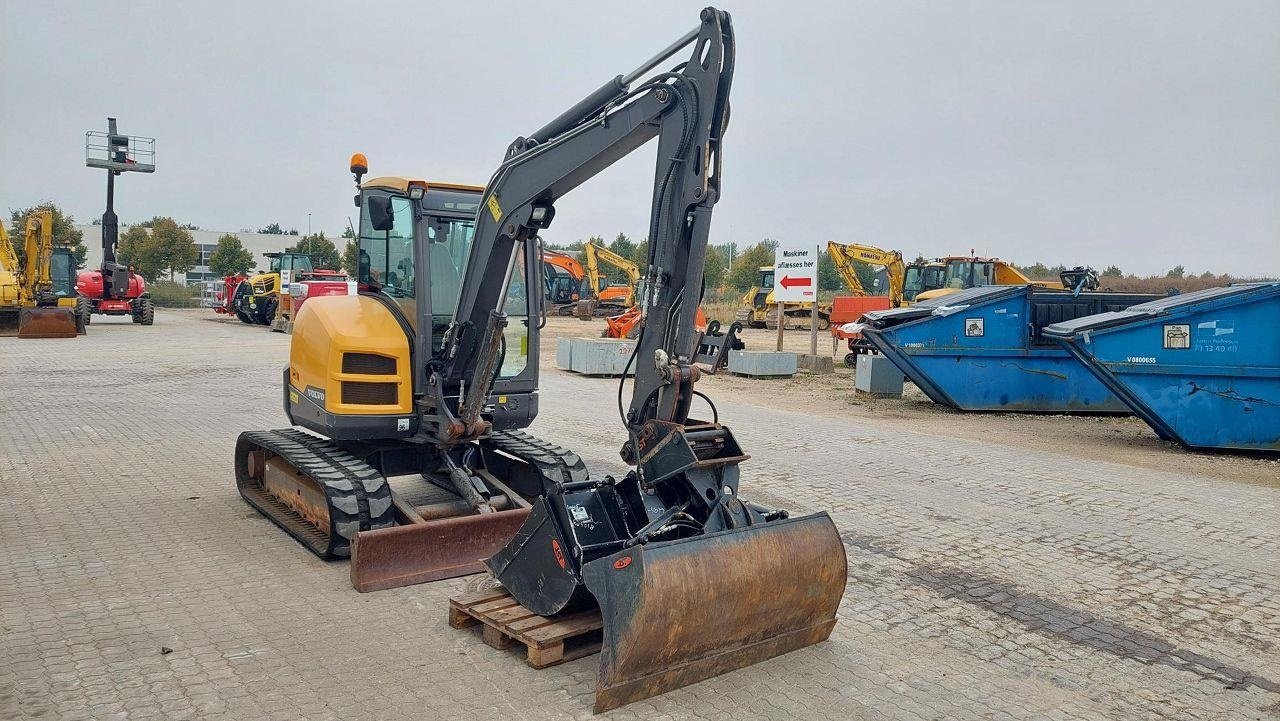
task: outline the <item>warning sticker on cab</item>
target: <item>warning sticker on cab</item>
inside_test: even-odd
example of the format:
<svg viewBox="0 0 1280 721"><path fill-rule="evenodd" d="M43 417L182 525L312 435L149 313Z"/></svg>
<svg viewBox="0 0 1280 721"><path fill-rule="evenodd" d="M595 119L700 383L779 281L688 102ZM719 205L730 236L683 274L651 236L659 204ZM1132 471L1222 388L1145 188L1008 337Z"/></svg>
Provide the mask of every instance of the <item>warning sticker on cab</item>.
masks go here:
<svg viewBox="0 0 1280 721"><path fill-rule="evenodd" d="M495 222L500 221L502 216L502 210L495 195L490 195L486 204Z"/></svg>

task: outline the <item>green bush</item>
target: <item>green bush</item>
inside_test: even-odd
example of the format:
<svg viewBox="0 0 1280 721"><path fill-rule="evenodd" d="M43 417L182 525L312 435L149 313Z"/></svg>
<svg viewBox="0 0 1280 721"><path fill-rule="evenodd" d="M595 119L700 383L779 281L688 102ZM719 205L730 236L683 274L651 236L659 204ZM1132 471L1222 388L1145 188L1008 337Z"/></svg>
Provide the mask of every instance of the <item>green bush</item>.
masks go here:
<svg viewBox="0 0 1280 721"><path fill-rule="evenodd" d="M180 283L165 281L148 282L147 288L156 306L170 308L199 307L201 288L197 285L188 286Z"/></svg>

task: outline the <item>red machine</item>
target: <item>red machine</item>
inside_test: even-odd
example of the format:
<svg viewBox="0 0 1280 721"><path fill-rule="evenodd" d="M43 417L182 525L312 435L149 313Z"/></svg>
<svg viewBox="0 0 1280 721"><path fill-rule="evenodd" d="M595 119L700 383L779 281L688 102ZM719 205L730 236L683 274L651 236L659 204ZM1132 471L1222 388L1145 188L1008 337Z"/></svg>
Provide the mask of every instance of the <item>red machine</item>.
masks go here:
<svg viewBox="0 0 1280 721"><path fill-rule="evenodd" d="M81 270L77 275L76 288L78 293L89 301L92 313L114 316L132 315L132 322L152 326L154 314L153 302L146 288L145 280L130 268L127 272L127 283L122 292L104 293L104 283L103 274L100 269Z"/></svg>
<svg viewBox="0 0 1280 721"><path fill-rule="evenodd" d="M103 258L99 269L81 271L77 276L77 292L89 301L91 313L84 318L87 324L92 314L131 315L134 323L151 326L154 318L154 306L143 278L133 271L133 267L117 262L118 218L114 210L115 177L125 172L154 172L154 139L117 133L116 118L108 118L108 132L90 132L86 134L86 166L107 170L107 203L101 224Z"/></svg>
<svg viewBox="0 0 1280 721"><path fill-rule="evenodd" d="M346 275L338 271L316 270L312 278L291 284L290 289L292 312L295 317L307 299L322 296L345 295L355 295L357 291L355 281L348 280Z"/></svg>
<svg viewBox="0 0 1280 721"><path fill-rule="evenodd" d="M277 332L292 333L293 322L307 298L334 295L356 295L356 282L348 280L346 275L341 271L322 269L300 271L290 283L287 293L282 293L273 318L270 324L271 330Z"/></svg>
<svg viewBox="0 0 1280 721"><path fill-rule="evenodd" d="M236 290L240 283L246 280L247 276L243 273L224 276L222 280L222 289L214 292L214 303L212 307L215 313L227 315L239 315L234 303ZM251 322L246 319L242 318L246 322Z"/></svg>
<svg viewBox="0 0 1280 721"><path fill-rule="evenodd" d="M872 348L862 337L861 332L847 332L841 329L845 324L856 322L866 311L890 309L892 300L887 296L836 296L833 301L830 317L830 331L834 341L846 340L850 351L844 358L845 366L855 368L857 355L870 352Z"/></svg>

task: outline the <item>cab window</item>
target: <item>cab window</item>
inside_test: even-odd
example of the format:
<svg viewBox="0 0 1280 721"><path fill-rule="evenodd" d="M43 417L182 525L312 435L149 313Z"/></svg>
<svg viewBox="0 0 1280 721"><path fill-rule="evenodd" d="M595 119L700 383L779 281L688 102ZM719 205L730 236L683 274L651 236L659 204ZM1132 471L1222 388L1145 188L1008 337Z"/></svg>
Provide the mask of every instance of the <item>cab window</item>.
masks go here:
<svg viewBox="0 0 1280 721"><path fill-rule="evenodd" d="M53 285L53 292L59 297L69 297L75 294L75 275L74 262L71 253L55 248L50 260L50 275Z"/></svg>
<svg viewBox="0 0 1280 721"><path fill-rule="evenodd" d="M908 301L913 301L922 290L921 284L922 280L920 267L909 267L906 269L903 286L903 297Z"/></svg>
<svg viewBox="0 0 1280 721"><path fill-rule="evenodd" d="M365 197L365 206L362 210L358 262L360 282L396 298L414 298L415 280L413 231L414 215L410 199L401 196L390 196L389 209L393 223L388 230L375 230L371 221L368 205L373 194Z"/></svg>

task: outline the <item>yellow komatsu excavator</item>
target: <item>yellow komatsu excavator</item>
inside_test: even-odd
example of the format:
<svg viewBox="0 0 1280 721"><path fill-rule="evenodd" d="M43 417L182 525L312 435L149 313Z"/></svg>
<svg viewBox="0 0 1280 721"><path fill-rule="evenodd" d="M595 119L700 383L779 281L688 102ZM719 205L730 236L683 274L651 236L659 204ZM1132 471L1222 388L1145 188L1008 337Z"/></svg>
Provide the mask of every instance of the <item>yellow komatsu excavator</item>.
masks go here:
<svg viewBox="0 0 1280 721"><path fill-rule="evenodd" d="M370 590L489 570L525 611L545 617L600 615L603 631L595 710L601 712L819 642L830 635L848 575L843 543L827 513L797 516L747 500L750 490L739 488L740 467L750 459L706 394L694 390L704 363L715 362L729 336L695 330L712 212L721 194L721 153L736 52L729 14L708 7L695 27L631 73L614 77L543 127L512 142L485 188L394 178L361 181L368 164L360 154L353 158L360 209L358 295L311 298L296 315L288 365L281 376L285 412L295 429L242 432L233 454L236 482L244 499L325 559L349 555L356 588ZM658 146L638 334L633 354L630 402L617 408L624 476L591 475L579 455L524 432L538 412L538 352L543 283L540 232L552 224L558 199L656 137ZM406 486L388 480L406 474L423 479L438 499L419 505ZM695 399L710 410L710 421L694 416Z"/></svg>
<svg viewBox="0 0 1280 721"><path fill-rule="evenodd" d="M75 259L69 248L55 245L53 241L53 215L50 210L29 213L24 228L24 262L20 265L16 250L4 227L0 223L0 335L16 335L21 338L72 338L84 333L87 311L81 314L75 287Z"/></svg>
<svg viewBox="0 0 1280 721"><path fill-rule="evenodd" d="M894 250L885 250L872 246L857 244L844 244L833 241L828 241L828 254L845 284L854 295L861 296L870 295L859 280L854 262L862 262L870 265L885 267L888 285L887 292L891 307L899 307L904 303L903 292L906 270L901 252Z"/></svg>
<svg viewBox="0 0 1280 721"><path fill-rule="evenodd" d="M621 313L635 304L636 292L641 276L639 267L632 261L590 240L584 247L583 251L586 271L585 280L589 294L585 294L576 307L575 315L585 321L598 316L611 316ZM625 274L628 282L621 285L611 285L606 277L600 273L600 263L614 267Z"/></svg>

